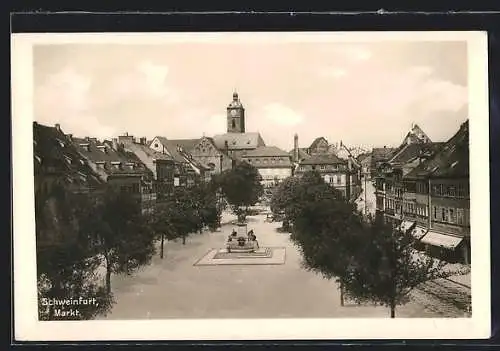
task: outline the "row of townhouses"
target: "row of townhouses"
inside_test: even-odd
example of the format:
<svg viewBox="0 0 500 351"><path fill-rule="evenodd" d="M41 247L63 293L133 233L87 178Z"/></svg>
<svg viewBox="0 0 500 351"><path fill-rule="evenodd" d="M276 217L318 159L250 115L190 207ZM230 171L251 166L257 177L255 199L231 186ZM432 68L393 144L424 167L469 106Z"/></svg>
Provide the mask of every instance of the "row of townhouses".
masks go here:
<svg viewBox="0 0 500 351"><path fill-rule="evenodd" d="M374 175L377 214L398 225L404 230L410 230L419 241L419 246L431 253L451 261L470 262L470 208L469 185L469 132L467 119L447 142L432 142L418 126L413 127L399 147L386 154L379 154L377 160L370 160L375 168L368 172Z"/></svg>
<svg viewBox="0 0 500 351"><path fill-rule="evenodd" d="M161 136L157 136L148 141L145 137L137 138L126 133L110 140L99 140L91 136L77 137L62 131L61 125L45 126L34 122L33 127L34 139L35 191L38 198L43 198L45 194L50 194L53 184L59 184L72 191L77 192L99 191L103 184L108 184L120 191L129 193L140 202L143 213L152 211L156 202L166 200L176 187L189 187L199 182L209 181L213 175L232 168L238 162L246 162L257 168L262 178L263 185L267 188L273 188L283 180L294 175L299 176L309 170L316 170L322 175L327 183L338 189L348 198L355 198L360 191L360 165L352 154L356 150L350 150L341 145L329 145L325 138L317 138L308 149L298 148L298 135L294 136L294 150L287 152L274 146L268 146L259 132L246 132L245 127L245 110L237 93L233 93L233 98L227 107L227 132L211 137L204 136L196 139L171 139Z"/></svg>

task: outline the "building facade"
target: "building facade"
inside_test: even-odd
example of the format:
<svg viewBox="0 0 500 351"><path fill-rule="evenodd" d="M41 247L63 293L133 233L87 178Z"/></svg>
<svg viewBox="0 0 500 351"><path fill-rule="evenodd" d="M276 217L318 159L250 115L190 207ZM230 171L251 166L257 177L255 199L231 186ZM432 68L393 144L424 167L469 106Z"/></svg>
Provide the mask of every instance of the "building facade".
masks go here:
<svg viewBox="0 0 500 351"><path fill-rule="evenodd" d="M82 158L72 143L71 139L63 132L58 124L53 127L46 126L33 122L34 184L36 227L36 239L37 249L42 249L46 247L61 244L76 239L70 235L75 231L65 227L66 221L60 219L67 209L62 207L60 200L64 198L64 193L71 193L75 194L82 193L86 194L99 192L104 183L88 164L86 160Z"/></svg>
<svg viewBox="0 0 500 351"><path fill-rule="evenodd" d="M263 146L248 152L242 157L242 160L257 168L262 178L262 184L267 188L271 188L276 186L285 179L292 176L293 165L289 153L276 147L270 146Z"/></svg>
<svg viewBox="0 0 500 351"><path fill-rule="evenodd" d="M433 143L428 140L423 144L408 144L406 150L419 150L415 159L393 164L387 163L380 169L380 176L376 178L377 213L396 224L400 225L403 230L411 230L418 241L418 247L423 248L431 254L450 261L470 262L470 223L468 122L465 122L454 136L445 143Z"/></svg>
<svg viewBox="0 0 500 351"><path fill-rule="evenodd" d="M148 213L153 211L156 203L156 193L154 187L154 179L153 174L141 161L134 153L127 151L119 145L113 145L108 142L102 142L92 137L78 138L72 138L72 141L82 158L86 160L93 170L99 175L102 180L119 191L124 193L128 193L140 203L142 213ZM125 136L125 140L119 137L119 144L123 144L128 143L129 136Z"/></svg>
<svg viewBox="0 0 500 351"><path fill-rule="evenodd" d="M139 142L133 141L127 138L125 143L120 143L118 138L107 144L116 148L117 146L121 147L126 151L133 153L153 174L153 189L156 194L157 201L165 201L172 195L174 188L175 163L172 157L164 153L161 153L154 150L147 146L146 138L140 138Z"/></svg>
<svg viewBox="0 0 500 351"><path fill-rule="evenodd" d="M343 196L353 200L357 198L361 192L361 185L356 171L354 171L350 161L341 159L335 155L331 154L326 154L324 155L320 155L312 156L300 162L295 171L296 176L300 176L309 171L316 171L322 176L325 182L341 192Z"/></svg>

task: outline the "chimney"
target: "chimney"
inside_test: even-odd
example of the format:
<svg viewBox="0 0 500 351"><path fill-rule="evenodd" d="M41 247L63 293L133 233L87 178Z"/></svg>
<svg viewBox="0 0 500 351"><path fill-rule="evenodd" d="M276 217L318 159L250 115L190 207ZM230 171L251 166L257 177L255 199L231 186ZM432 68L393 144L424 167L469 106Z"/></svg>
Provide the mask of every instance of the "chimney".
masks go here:
<svg viewBox="0 0 500 351"><path fill-rule="evenodd" d="M55 127L58 132L61 132L61 128L59 123L58 123L54 125L56 126Z"/></svg>
<svg viewBox="0 0 500 351"><path fill-rule="evenodd" d="M299 154L298 139L298 135L299 134L295 133L294 138L294 147L293 160L294 162L298 162L299 160Z"/></svg>
<svg viewBox="0 0 500 351"><path fill-rule="evenodd" d="M118 150L118 139L116 138L112 138L112 147L114 150Z"/></svg>

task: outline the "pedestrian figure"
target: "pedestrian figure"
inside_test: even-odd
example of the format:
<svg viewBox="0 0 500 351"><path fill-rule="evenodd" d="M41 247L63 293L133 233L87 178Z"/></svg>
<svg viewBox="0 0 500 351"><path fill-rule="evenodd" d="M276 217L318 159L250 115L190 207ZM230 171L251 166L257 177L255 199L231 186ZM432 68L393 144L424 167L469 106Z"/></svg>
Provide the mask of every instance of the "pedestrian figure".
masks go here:
<svg viewBox="0 0 500 351"><path fill-rule="evenodd" d="M249 241L253 240L254 233L253 230L250 230L247 234L247 238Z"/></svg>

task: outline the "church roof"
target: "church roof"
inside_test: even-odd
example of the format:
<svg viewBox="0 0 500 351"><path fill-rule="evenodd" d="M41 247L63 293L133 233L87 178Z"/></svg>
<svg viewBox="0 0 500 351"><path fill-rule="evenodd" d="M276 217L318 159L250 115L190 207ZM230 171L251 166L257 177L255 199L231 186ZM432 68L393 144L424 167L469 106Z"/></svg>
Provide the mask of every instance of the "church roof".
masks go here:
<svg viewBox="0 0 500 351"><path fill-rule="evenodd" d="M261 146L253 150L247 152L243 157L267 157L280 156L284 156L288 157L291 155L285 151L274 146Z"/></svg>
<svg viewBox="0 0 500 351"><path fill-rule="evenodd" d="M169 146L174 145L179 146L183 148L184 150L189 152L190 151L200 142L201 138L193 139L169 139L163 138L163 140L159 140L163 143L165 139Z"/></svg>
<svg viewBox="0 0 500 351"><path fill-rule="evenodd" d="M226 150L226 142L227 140L227 145L230 150L248 150L255 149L260 146L266 146L260 134L255 132L249 132L247 133L227 133L213 136L213 140L216 147L221 150Z"/></svg>

